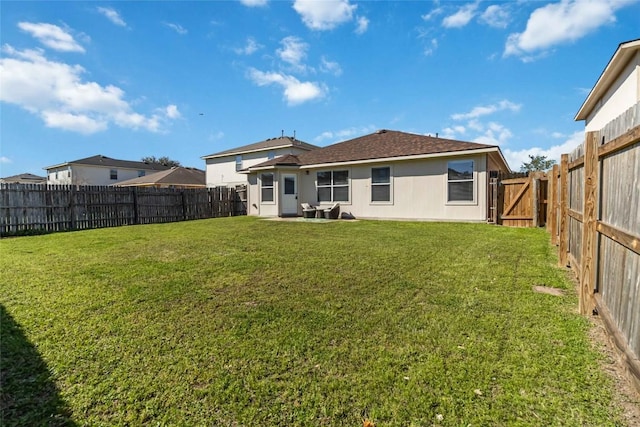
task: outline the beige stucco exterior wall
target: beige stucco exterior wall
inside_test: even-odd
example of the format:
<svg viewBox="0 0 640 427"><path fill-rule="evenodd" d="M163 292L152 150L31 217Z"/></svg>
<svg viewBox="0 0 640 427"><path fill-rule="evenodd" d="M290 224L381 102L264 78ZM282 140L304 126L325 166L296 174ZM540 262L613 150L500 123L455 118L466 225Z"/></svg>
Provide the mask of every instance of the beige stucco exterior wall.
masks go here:
<svg viewBox="0 0 640 427"><path fill-rule="evenodd" d="M586 119L585 128L586 131L596 131L601 129L608 123L640 101L640 51L637 51L633 57L625 67L621 74L617 77L612 85L598 101L595 107Z"/></svg>
<svg viewBox="0 0 640 427"><path fill-rule="evenodd" d="M206 187L227 186L231 186L247 184L247 175L236 172L236 154L217 158L206 159ZM269 153L273 151L274 157L290 154L298 155L307 151L296 147L284 147L280 148L242 154L242 168L247 168L258 164L268 160Z"/></svg>
<svg viewBox="0 0 640 427"><path fill-rule="evenodd" d="M441 157L436 158L355 165L313 169L298 171L298 203L306 202L318 207L316 191L316 172L323 170L349 170L350 184L350 202L340 202L341 212L351 212L356 218L429 220L450 221L473 221L484 222L487 218L487 154ZM474 201L470 203L447 203L447 163L451 160L469 160L474 160ZM259 203L260 184L255 174L251 174L249 194L249 215L269 216L278 216L279 173L275 170L275 203ZM390 166L392 175L391 184L391 202L371 202L371 167ZM329 207L332 203L322 203L321 207Z"/></svg>

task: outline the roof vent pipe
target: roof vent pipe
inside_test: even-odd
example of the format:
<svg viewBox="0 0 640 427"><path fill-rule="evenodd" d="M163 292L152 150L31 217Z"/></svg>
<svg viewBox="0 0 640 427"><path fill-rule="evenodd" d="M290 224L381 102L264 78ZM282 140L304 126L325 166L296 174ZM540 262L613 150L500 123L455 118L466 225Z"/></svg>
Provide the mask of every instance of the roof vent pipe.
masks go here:
<svg viewBox="0 0 640 427"><path fill-rule="evenodd" d="M296 130L294 130L293 134L293 138L295 141L296 137Z"/></svg>
<svg viewBox="0 0 640 427"><path fill-rule="evenodd" d="M284 130L281 130L281 139L284 135Z"/></svg>

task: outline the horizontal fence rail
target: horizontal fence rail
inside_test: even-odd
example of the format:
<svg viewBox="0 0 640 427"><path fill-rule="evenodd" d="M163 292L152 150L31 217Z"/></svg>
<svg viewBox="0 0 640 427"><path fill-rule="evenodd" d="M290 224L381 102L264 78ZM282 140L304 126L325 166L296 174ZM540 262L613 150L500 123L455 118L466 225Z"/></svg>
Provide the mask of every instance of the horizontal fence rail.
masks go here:
<svg viewBox="0 0 640 427"><path fill-rule="evenodd" d="M582 314L590 314L593 310L601 316L614 341L621 351L629 371L640 389L640 107L638 103L599 131L587 133L584 143L569 154L564 154L559 167L554 168L550 175L553 201L548 205L548 215L559 219L551 224L550 232L554 243L558 245L560 264L571 268L579 282L579 307Z"/></svg>
<svg viewBox="0 0 640 427"><path fill-rule="evenodd" d="M225 187L188 189L133 187L14 184L1 183L0 188L0 235L5 236L43 232L51 232L100 228L139 224L162 223L229 216L246 215L246 189L229 188Z"/></svg>

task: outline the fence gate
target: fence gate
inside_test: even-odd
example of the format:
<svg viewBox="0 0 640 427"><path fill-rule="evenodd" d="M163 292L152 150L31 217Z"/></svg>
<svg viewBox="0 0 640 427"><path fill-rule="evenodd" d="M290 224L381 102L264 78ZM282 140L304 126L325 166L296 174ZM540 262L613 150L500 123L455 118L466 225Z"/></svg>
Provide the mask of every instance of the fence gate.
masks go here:
<svg viewBox="0 0 640 427"><path fill-rule="evenodd" d="M500 210L499 223L505 226L520 227L537 227L545 224L546 220L547 190L547 179L545 173L531 173L529 176L516 178L504 179L500 182L500 186L498 206Z"/></svg>

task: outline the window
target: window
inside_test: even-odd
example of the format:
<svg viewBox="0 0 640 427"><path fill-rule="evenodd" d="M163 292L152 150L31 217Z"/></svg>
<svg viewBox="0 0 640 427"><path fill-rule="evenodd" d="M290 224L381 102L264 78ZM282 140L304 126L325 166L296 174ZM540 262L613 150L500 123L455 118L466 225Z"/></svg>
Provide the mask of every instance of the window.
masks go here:
<svg viewBox="0 0 640 427"><path fill-rule="evenodd" d="M110 179L113 180L117 180L118 178L117 170L115 169L111 169L110 172Z"/></svg>
<svg viewBox="0 0 640 427"><path fill-rule="evenodd" d="M236 167L236 171L238 171L242 170L242 155L236 155L235 160Z"/></svg>
<svg viewBox="0 0 640 427"><path fill-rule="evenodd" d="M146 173L144 170L139 170L138 173L138 177L144 177Z"/></svg>
<svg viewBox="0 0 640 427"><path fill-rule="evenodd" d="M474 160L465 160L463 161L452 161L448 162L448 202L474 202Z"/></svg>
<svg viewBox="0 0 640 427"><path fill-rule="evenodd" d="M261 173L261 202L274 202L274 173Z"/></svg>
<svg viewBox="0 0 640 427"><path fill-rule="evenodd" d="M391 172L390 167L371 168L371 202L391 202Z"/></svg>
<svg viewBox="0 0 640 427"><path fill-rule="evenodd" d="M317 194L319 202L349 202L349 173L346 169L341 171L325 171L317 172Z"/></svg>
<svg viewBox="0 0 640 427"><path fill-rule="evenodd" d="M269 161L270 160L271 160L275 158L275 152L273 151L269 151L267 156Z"/></svg>

